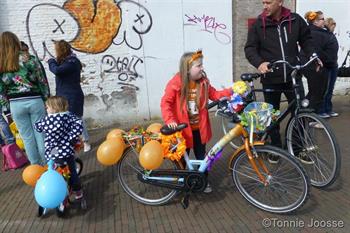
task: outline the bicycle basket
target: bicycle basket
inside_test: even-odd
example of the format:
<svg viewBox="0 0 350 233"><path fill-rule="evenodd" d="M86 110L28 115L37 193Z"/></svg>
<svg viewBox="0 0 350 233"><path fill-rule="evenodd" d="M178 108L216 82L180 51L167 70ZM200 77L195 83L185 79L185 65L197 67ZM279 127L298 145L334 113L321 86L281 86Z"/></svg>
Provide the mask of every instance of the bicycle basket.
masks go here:
<svg viewBox="0 0 350 233"><path fill-rule="evenodd" d="M273 106L270 104L263 102L252 102L246 106L243 112L243 118L245 118L246 122L245 126L250 133L252 131L256 133L264 131L270 124L272 119L272 114Z"/></svg>

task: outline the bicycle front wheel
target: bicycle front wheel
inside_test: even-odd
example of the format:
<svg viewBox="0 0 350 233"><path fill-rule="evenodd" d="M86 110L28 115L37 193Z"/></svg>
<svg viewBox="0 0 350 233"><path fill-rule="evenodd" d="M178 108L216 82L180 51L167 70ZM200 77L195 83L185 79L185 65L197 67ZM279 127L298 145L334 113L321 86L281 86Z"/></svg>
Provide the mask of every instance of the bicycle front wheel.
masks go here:
<svg viewBox="0 0 350 233"><path fill-rule="evenodd" d="M236 124L232 122L231 123L231 118L223 116L219 116L221 117L221 122L223 133L226 134L233 128L237 125ZM235 149L239 148L243 143L244 142L241 136L233 138L230 142L231 147Z"/></svg>
<svg viewBox="0 0 350 233"><path fill-rule="evenodd" d="M310 179L312 185L316 187L323 188L328 186L334 183L340 173L341 161L340 149L336 141L335 136L327 122L313 113L301 113L291 119L287 127L286 136L286 144L289 152L301 161Z"/></svg>
<svg viewBox="0 0 350 233"><path fill-rule="evenodd" d="M141 166L139 162L139 154L131 147L125 151L123 155L117 166L118 178L122 187L126 193L134 199L144 204L151 205L161 205L166 203L176 195L177 191L167 188L160 187L145 183L139 180L138 175L144 175L146 172ZM177 165L172 160L164 159L163 163L159 169L170 169L177 170Z"/></svg>
<svg viewBox="0 0 350 233"><path fill-rule="evenodd" d="M263 210L274 213L286 213L291 212L301 207L309 197L309 181L305 171L298 161L287 152L276 147L262 145L264 146L255 146L256 156L257 156L254 160L260 168L265 166L268 172L268 173L261 169L259 170L268 182L265 184L260 180L257 174L250 164L249 159L245 150L242 150L232 162L232 174L233 180L239 191L248 202L257 207ZM272 157L276 163L269 163L268 159Z"/></svg>

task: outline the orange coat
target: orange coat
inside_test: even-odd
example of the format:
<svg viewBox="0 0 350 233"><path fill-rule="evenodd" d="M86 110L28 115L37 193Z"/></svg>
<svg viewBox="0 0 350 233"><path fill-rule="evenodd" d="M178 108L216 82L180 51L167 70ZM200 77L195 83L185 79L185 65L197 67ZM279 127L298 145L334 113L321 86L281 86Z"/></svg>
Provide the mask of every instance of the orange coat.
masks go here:
<svg viewBox="0 0 350 233"><path fill-rule="evenodd" d="M187 108L187 103L180 107L180 99L182 82L179 72L169 81L165 89L165 92L161 100L161 110L163 119L166 125L172 122L181 123L187 123L188 127L183 130L182 132L185 139L187 148L193 148L193 140L192 131L190 126L188 113ZM207 108L200 108L199 111L199 128L201 139L202 144L206 143L212 138L212 134L209 116ZM204 83L208 83L208 90L209 94L208 96L210 100L215 101L225 96L229 97L232 93L232 89L230 88L218 91L210 85L208 78L202 78L200 81L201 87L200 96L200 106L203 106L204 98Z"/></svg>

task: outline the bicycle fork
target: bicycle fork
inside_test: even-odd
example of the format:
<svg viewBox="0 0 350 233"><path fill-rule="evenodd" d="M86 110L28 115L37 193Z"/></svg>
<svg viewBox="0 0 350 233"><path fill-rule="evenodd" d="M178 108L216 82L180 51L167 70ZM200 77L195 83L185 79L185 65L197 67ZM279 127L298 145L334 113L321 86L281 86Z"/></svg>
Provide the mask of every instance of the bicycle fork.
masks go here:
<svg viewBox="0 0 350 233"><path fill-rule="evenodd" d="M261 157L258 157L254 148L254 144L250 146L249 139L247 138L245 138L244 143L244 147L247 153L249 161L252 167L258 176L260 181L266 186L269 184L270 178L270 174ZM259 171L261 170L267 174L267 178ZM258 161L258 164L255 162Z"/></svg>

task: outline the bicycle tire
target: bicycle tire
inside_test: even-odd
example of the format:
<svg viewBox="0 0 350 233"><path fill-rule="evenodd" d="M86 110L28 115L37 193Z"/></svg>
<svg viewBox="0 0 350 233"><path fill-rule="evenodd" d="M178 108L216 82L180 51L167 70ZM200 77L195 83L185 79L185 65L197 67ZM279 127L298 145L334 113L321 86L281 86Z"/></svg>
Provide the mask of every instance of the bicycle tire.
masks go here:
<svg viewBox="0 0 350 233"><path fill-rule="evenodd" d="M334 183L340 174L341 162L341 158L340 149L333 132L326 121L313 113L308 113L300 113L295 117L291 118L287 125L286 136L286 145L289 152L297 158L300 157L300 152L303 152L304 156L307 155L310 161L310 164L302 163L310 179L312 185L318 188L324 188L329 186ZM297 125L301 126L299 131ZM303 123L298 125L296 122ZM314 126L319 123L318 127Z"/></svg>
<svg viewBox="0 0 350 233"><path fill-rule="evenodd" d="M298 209L304 205L309 198L310 187L309 180L305 171L298 161L291 155L287 152L279 148L266 145L258 145L254 147L258 157L262 158L262 162L268 169L271 175L269 184L265 186L259 179L258 176L249 163L249 159L245 150L241 151L232 162L232 177L235 184L242 196L251 204L260 209L273 213L289 213ZM271 155L278 156L278 164L271 164L265 160ZM261 170L260 170L265 177L269 175Z"/></svg>
<svg viewBox="0 0 350 233"><path fill-rule="evenodd" d="M225 136L229 131L230 130L236 126L236 124L229 121L231 120L231 119L227 117L220 115L221 119L221 120L222 129ZM230 146L234 149L238 149L244 142L241 136L237 137L236 137L230 141Z"/></svg>
<svg viewBox="0 0 350 233"><path fill-rule="evenodd" d="M76 171L78 176L80 176L81 172L82 174L83 166L83 161L79 158L76 157L75 159Z"/></svg>
<svg viewBox="0 0 350 233"><path fill-rule="evenodd" d="M149 205L161 205L166 203L172 199L177 193L177 191L170 189L144 183L138 180L138 172L144 173L144 170L139 163L139 156L137 152L130 146L123 154L117 166L117 172L119 181L124 191L130 196L137 201L144 204ZM176 163L165 158L160 168L161 169L179 169ZM155 197L151 196L155 194Z"/></svg>

